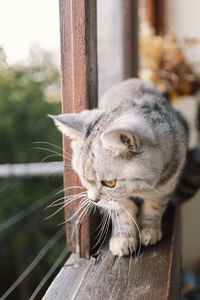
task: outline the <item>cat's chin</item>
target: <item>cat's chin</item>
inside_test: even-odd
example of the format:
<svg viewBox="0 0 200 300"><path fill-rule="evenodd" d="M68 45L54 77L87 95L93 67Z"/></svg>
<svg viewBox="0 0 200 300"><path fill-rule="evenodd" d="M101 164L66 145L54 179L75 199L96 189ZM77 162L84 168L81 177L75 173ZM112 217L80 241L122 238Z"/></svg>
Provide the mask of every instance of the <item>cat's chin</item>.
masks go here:
<svg viewBox="0 0 200 300"><path fill-rule="evenodd" d="M111 201L100 200L98 203L96 203L97 206L106 210L120 210L122 206L118 202L114 201L111 200Z"/></svg>

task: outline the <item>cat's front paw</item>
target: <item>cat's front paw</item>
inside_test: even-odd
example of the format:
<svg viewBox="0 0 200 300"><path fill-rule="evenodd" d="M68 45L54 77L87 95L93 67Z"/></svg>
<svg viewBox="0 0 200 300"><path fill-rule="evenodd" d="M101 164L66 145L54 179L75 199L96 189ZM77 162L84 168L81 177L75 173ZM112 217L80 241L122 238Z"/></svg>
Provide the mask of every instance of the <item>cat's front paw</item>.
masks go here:
<svg viewBox="0 0 200 300"><path fill-rule="evenodd" d="M142 244L146 246L156 244L160 239L161 241L162 235L162 233L160 229L154 228L145 228L141 230L141 234Z"/></svg>
<svg viewBox="0 0 200 300"><path fill-rule="evenodd" d="M116 236L111 238L109 247L113 255L118 256L123 256L131 254L131 253L136 251L138 242L136 237L129 237L125 235L120 235L122 236Z"/></svg>

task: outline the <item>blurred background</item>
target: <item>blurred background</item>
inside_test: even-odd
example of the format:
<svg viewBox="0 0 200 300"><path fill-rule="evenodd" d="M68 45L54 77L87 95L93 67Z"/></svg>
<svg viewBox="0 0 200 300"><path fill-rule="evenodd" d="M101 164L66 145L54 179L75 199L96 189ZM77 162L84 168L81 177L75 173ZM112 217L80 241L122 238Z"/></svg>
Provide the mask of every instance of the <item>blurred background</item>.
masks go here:
<svg viewBox="0 0 200 300"><path fill-rule="evenodd" d="M54 201L62 197L62 176L59 161L62 161L62 144L61 137L46 114L57 114L61 112L60 95L60 72L59 9L57 0L0 0L0 165L0 276L0 296L8 291L7 299L40 299L68 255L65 244L64 219L64 213L62 209L56 213L60 206L46 208ZM162 92L166 93L171 100L174 106L181 110L188 120L191 128L191 137L190 146L194 147L199 141L199 122L200 110L199 106L200 58L200 21L199 17L200 5L199 0L165 0L164 16L165 30L157 33L149 20L147 5L148 0L139 0L139 76L143 79L152 83ZM122 69L122 41L121 0L97 0L98 22L98 56L99 78L99 96L113 84L118 82L123 78ZM200 221L199 217L200 203L199 194L190 201L183 205L182 214L182 230L183 268L187 270L200 270L200 240L199 235ZM37 166L37 171L32 171L32 165L28 169L20 164L17 173L14 164L41 163L49 162L45 165ZM56 167L60 170L57 175L53 171Z"/></svg>
<svg viewBox="0 0 200 300"><path fill-rule="evenodd" d="M17 1L7 0L0 0L0 165L0 263L0 296L9 291L7 299L40 299L54 277L58 267L68 255L65 243L65 227L59 224L64 222L64 210L48 219L47 219L56 209L44 209L55 200L62 197L62 175L51 174L52 166L57 167L56 163L51 164L51 161L62 161L62 150L55 147L62 147L61 135L57 131L51 120L46 116L50 113L55 114L61 113L60 94L59 51L59 20L58 1L38 0L21 0ZM45 161L49 163L44 166L39 166L33 177L31 166L29 171L18 165L18 177L13 176L13 164L41 163ZM10 174L2 168L2 164L9 164ZM46 168L46 175L42 176L38 174Z"/></svg>

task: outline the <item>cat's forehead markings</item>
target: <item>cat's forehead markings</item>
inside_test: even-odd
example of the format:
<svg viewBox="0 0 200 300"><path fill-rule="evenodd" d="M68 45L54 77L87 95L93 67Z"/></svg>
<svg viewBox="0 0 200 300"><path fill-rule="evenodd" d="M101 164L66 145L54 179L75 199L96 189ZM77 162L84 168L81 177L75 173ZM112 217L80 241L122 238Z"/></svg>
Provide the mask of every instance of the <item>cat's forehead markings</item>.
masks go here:
<svg viewBox="0 0 200 300"><path fill-rule="evenodd" d="M99 116L97 120L90 124L89 124L85 134L85 138L83 138L82 147L81 146L82 157L82 161L85 166L87 159L88 161L88 156L91 151L91 146L94 141L98 137L109 127L113 120L114 120L120 116L121 116L132 108L136 113L144 112L144 111L148 112L148 108L150 112L151 111L149 107L145 107L144 102L143 104L139 103L135 103L131 101L128 104L120 106L114 107L111 111L107 112L105 112L100 116Z"/></svg>
<svg viewBox="0 0 200 300"><path fill-rule="evenodd" d="M87 155L88 156L82 154L82 172L83 176L88 182L91 181L96 181L98 176L97 177L96 171L94 167L93 161L94 159L94 155L92 151L89 151Z"/></svg>
<svg viewBox="0 0 200 300"><path fill-rule="evenodd" d="M95 140L97 138L109 127L111 123L115 118L120 116L125 112L131 108L130 104L128 105L120 106L116 107L111 111L109 113L105 113L100 116L94 123L89 125L90 129L85 133L85 138L83 138L82 142L81 151L82 169L84 176L87 174L87 169L89 163L89 168L93 167L93 160L94 156L92 152L91 153L91 148L92 144ZM94 169L94 173L96 172Z"/></svg>
<svg viewBox="0 0 200 300"><path fill-rule="evenodd" d="M98 119L94 121L89 124L87 128L86 135L85 135L87 139L89 137L95 127L103 117L104 117L105 113L101 113L103 114L101 115L97 118Z"/></svg>
<svg viewBox="0 0 200 300"><path fill-rule="evenodd" d="M93 123L89 125L89 130L88 128L85 135L85 139L83 141L82 146L82 150L85 156L87 156L90 150L92 144L95 138L100 136L115 118L121 115L121 114L129 109L130 109L130 105L125 105L127 106L118 106L108 113L104 113Z"/></svg>

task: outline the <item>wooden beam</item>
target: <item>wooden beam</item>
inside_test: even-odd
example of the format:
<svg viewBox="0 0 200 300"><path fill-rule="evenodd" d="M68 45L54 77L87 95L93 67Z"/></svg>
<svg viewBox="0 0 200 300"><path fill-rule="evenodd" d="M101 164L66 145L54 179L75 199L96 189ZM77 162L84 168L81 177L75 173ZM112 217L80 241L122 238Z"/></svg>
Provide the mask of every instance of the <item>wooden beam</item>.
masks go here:
<svg viewBox="0 0 200 300"><path fill-rule="evenodd" d="M165 32L165 0L145 0L145 7L146 11L147 19L152 26L154 27L156 34L161 35L163 35Z"/></svg>
<svg viewBox="0 0 200 300"><path fill-rule="evenodd" d="M93 108L97 106L97 61L96 38L96 0L59 0L60 14L61 49L61 75L62 97L62 112L65 113L79 112L88 108ZM79 230L77 225L75 232L74 228L77 218L71 219L70 223L66 223L66 234L68 247L82 257L88 258L90 254L91 239L90 238L90 218L87 214ZM75 173L71 172L69 176L69 168L66 166L69 162L68 158L71 152L68 139L64 137L63 142L65 168L64 169L64 188L80 185L78 177ZM66 221L74 215L78 209L79 201L74 202L65 209L65 215ZM79 190L68 190L65 194L66 196L73 192L73 194L81 192Z"/></svg>
<svg viewBox="0 0 200 300"><path fill-rule="evenodd" d="M123 33L123 75L124 79L134 77L138 77L138 0L122 0L122 10L123 14L122 18L123 30L122 35Z"/></svg>
<svg viewBox="0 0 200 300"><path fill-rule="evenodd" d="M181 287L180 264L181 251L180 244L180 213L179 209L174 209L170 208L165 215L163 225L164 235L162 240L156 245L142 248L140 255L137 259L128 257L115 257L108 251L101 251L98 256L93 257L89 260L79 259L74 255L68 260L49 288L43 299L44 300L64 300L73 299L80 300L84 299L107 300L111 299L116 300L120 299L129 300L148 300L152 299L161 300L171 300L180 299L180 285Z"/></svg>

